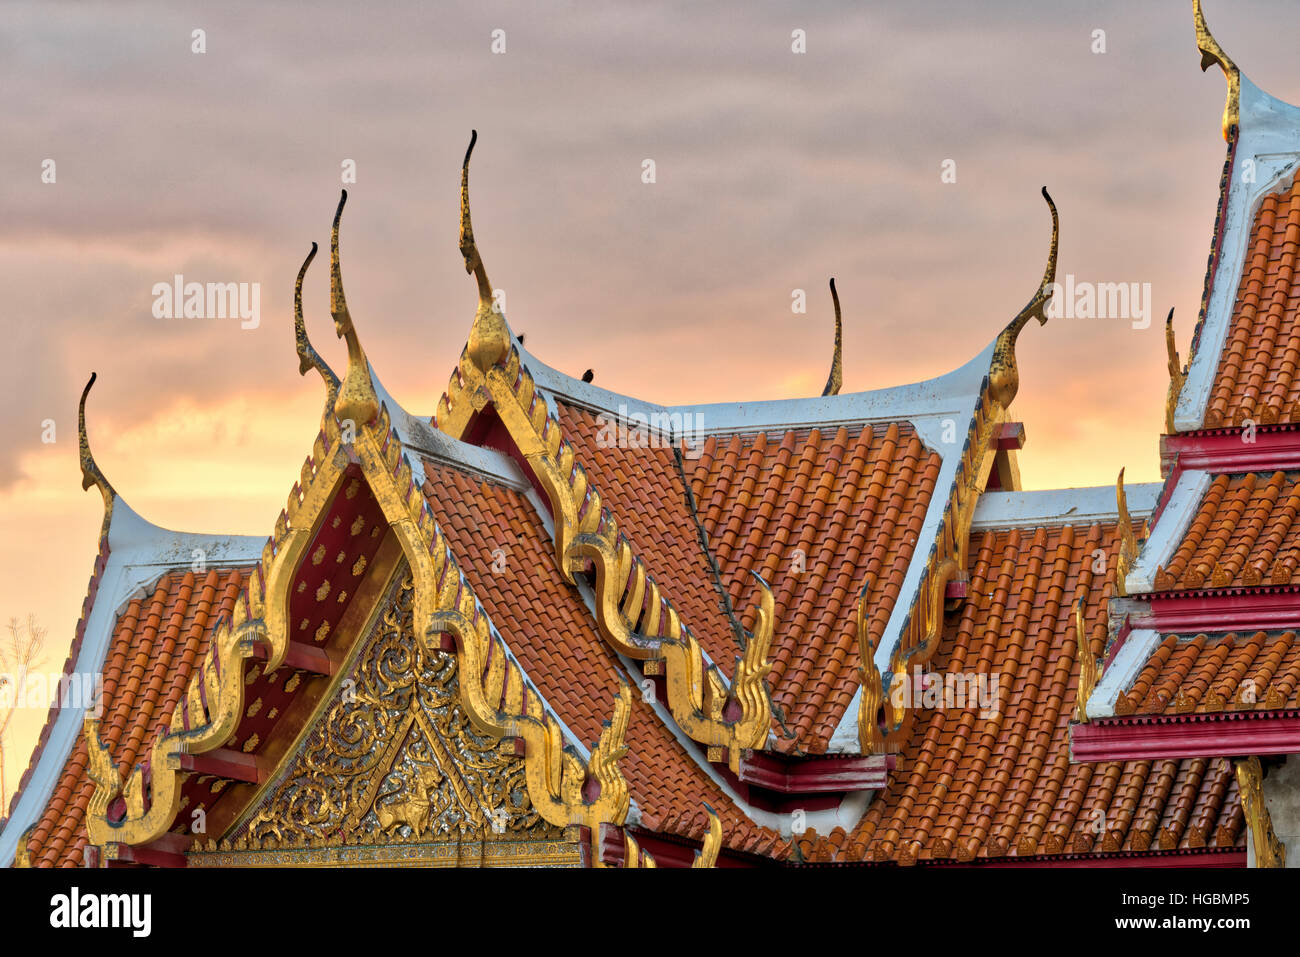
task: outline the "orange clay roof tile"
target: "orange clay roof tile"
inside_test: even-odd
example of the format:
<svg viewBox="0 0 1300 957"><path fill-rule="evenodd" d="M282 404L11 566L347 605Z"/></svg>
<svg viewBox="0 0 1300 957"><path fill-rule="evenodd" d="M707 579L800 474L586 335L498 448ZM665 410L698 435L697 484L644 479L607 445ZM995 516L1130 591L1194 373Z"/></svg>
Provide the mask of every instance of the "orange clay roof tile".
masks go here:
<svg viewBox="0 0 1300 957"><path fill-rule="evenodd" d="M683 468L729 604L745 629L752 629L756 593L751 572L759 575L773 587L777 624L770 656L773 668L768 681L780 716L776 748L785 753L823 754L860 681L854 611L859 589L867 587L871 636L879 642L899 594L931 498L941 462L905 423L708 437L698 457L683 459ZM714 662L730 675L738 646L724 616L717 583L703 554L672 449L601 447L595 440L599 420L589 412L560 403L560 416L566 432L582 450L582 459L603 499Z"/></svg>
<svg viewBox="0 0 1300 957"><path fill-rule="evenodd" d="M133 766L166 728L193 670L194 662L205 652L218 620L231 615L242 586L256 566L211 571L201 575L190 572L166 572L154 583L149 597L132 599L116 621L103 669L103 714L100 735L119 769ZM79 734L45 809L28 838L28 850L33 866L80 866L87 839L83 817L95 787L85 772L88 760L84 734Z"/></svg>
<svg viewBox="0 0 1300 957"><path fill-rule="evenodd" d="M1300 306L1300 285L1295 272L1300 233L1300 179L1285 189L1264 198L1257 213L1226 340L1204 418L1205 428L1240 426L1248 420L1268 424L1300 421L1300 379L1296 378L1300 358L1300 324L1295 320Z"/></svg>
<svg viewBox="0 0 1300 957"><path fill-rule="evenodd" d="M556 713L585 744L594 744L610 716L621 678L628 679L616 654L601 638L577 589L564 583L554 569L554 549L532 504L521 494L450 468L426 462L425 495L474 591L527 674ZM639 692L634 701L625 739L630 751L620 763L645 827L700 841L709 827L703 803L712 806L722 818L725 846L737 850L756 850L781 860L788 852L789 842L773 831L754 824L721 791Z"/></svg>
<svg viewBox="0 0 1300 957"><path fill-rule="evenodd" d="M802 859L910 863L928 861L1165 850L1238 845L1243 833L1232 770L1226 762L1199 760L1086 764L1069 762L1068 731L1078 678L1072 607L1079 596L1085 598L1091 654L1100 655L1106 636L1106 604L1112 593L1116 550L1115 527L1094 525L974 533L970 548L970 597L958 616L947 621L941 643L928 667L936 674L986 674L998 681L1000 705L985 715L977 704L922 711L889 782L853 831L822 838L807 833L796 842ZM1104 573L1097 572L1097 549L1105 551Z"/></svg>
<svg viewBox="0 0 1300 957"><path fill-rule="evenodd" d="M1166 636L1151 655L1127 691L1118 696L1114 712L1121 716L1165 714L1216 713L1232 710L1269 710L1300 707L1300 688L1296 685L1300 672L1300 647L1294 631L1260 632L1249 634L1196 635L1192 637Z"/></svg>
<svg viewBox="0 0 1300 957"><path fill-rule="evenodd" d="M1184 536L1167 565L1158 569L1154 582L1157 591L1287 584L1291 581L1300 550L1300 471L1270 473L1219 474L1214 477Z"/></svg>

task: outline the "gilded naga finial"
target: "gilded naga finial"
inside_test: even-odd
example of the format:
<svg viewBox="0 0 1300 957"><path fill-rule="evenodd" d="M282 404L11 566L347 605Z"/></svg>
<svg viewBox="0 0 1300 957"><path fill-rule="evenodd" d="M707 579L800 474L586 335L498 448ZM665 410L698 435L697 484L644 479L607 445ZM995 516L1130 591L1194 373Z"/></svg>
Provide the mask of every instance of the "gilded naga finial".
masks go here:
<svg viewBox="0 0 1300 957"><path fill-rule="evenodd" d="M1171 307L1166 322L1166 340L1168 369L1170 380L1166 402L1166 434L1175 435L1175 412L1179 396L1187 375L1183 367L1177 350L1173 325L1174 309Z"/></svg>
<svg viewBox="0 0 1300 957"><path fill-rule="evenodd" d="M835 332L833 358L829 376L822 394L823 396L838 395L842 386L842 329L841 308L834 277L829 282L834 307L835 321Z"/></svg>
<svg viewBox="0 0 1300 957"><path fill-rule="evenodd" d="M477 130L472 130L471 140L466 152L462 167L460 249L465 261L466 272L474 274L477 283L479 300L475 318L468 340L467 351L475 366L484 373L508 353L510 346L510 334L500 308L496 306L491 285L473 235L469 198L469 163L477 138Z"/></svg>
<svg viewBox="0 0 1300 957"><path fill-rule="evenodd" d="M1005 409L1009 407L1019 388L1018 368L1016 363L1015 348L1019 333L1031 318L1037 318L1041 325L1046 323L1045 307L1051 296L1051 288L1055 280L1059 238L1059 221L1057 209L1047 189L1043 186L1041 193L1049 208L1052 218L1052 234L1047 263L1042 282L1029 302L1008 325L1000 335L995 346L989 377L991 396Z"/></svg>
<svg viewBox="0 0 1300 957"><path fill-rule="evenodd" d="M722 845L723 830L720 819L716 812L706 802L704 806L709 816L709 826L700 851L696 855L692 864L692 868L714 868Z"/></svg>
<svg viewBox="0 0 1300 957"><path fill-rule="evenodd" d="M313 241L311 249L300 268L295 284L294 300L295 318L295 334L297 353L300 360L299 370L301 375L306 375L311 368L316 368L326 384L330 403L332 405L340 386L339 379L311 343L306 330L302 306L302 289L305 275L318 250L317 244Z"/></svg>
<svg viewBox="0 0 1300 957"><path fill-rule="evenodd" d="M1116 593L1122 597L1127 596L1126 579L1138 559L1139 550L1135 532L1128 509L1124 483L1124 469L1122 468L1118 476L1116 489L1118 518L1117 533L1119 540L1119 548L1116 566Z"/></svg>
<svg viewBox="0 0 1300 957"><path fill-rule="evenodd" d="M1204 17L1200 0L1193 0L1193 9L1198 51L1202 53L1201 68L1203 72L1216 63L1222 70L1227 81L1228 88L1222 120L1222 129L1225 140L1230 140L1232 127L1238 127L1240 120L1240 101L1241 79L1240 71L1210 32Z"/></svg>
<svg viewBox="0 0 1300 957"><path fill-rule="evenodd" d="M95 460L89 446L85 414L85 406L88 395L97 378L97 373L92 373L80 397L78 417L79 451L83 490L87 490L93 485L99 489L104 500L105 512L101 530L101 536L106 535L110 524L116 492L106 478Z"/></svg>
<svg viewBox="0 0 1300 957"><path fill-rule="evenodd" d="M884 700L882 675L874 660L876 646L871 637L868 622L868 587L864 584L857 601L855 620L860 659L861 690L858 720L860 750L862 754L883 754L885 743L879 720L879 712Z"/></svg>
<svg viewBox="0 0 1300 957"><path fill-rule="evenodd" d="M1097 662L1091 651L1091 644L1085 622L1085 601L1081 596L1075 604L1075 621L1077 653L1080 665L1080 675L1076 695L1076 704L1074 720L1079 723L1088 723L1087 704L1100 678Z"/></svg>
<svg viewBox="0 0 1300 957"><path fill-rule="evenodd" d="M341 385L334 407L335 414L340 421L351 421L355 427L366 425L378 415L379 404L370 375L368 360L361 345L347 306L342 283L339 250L339 229L342 212L347 199L347 191L343 189L332 225L331 258L331 314L335 322L337 336L346 340L349 361L346 375Z"/></svg>

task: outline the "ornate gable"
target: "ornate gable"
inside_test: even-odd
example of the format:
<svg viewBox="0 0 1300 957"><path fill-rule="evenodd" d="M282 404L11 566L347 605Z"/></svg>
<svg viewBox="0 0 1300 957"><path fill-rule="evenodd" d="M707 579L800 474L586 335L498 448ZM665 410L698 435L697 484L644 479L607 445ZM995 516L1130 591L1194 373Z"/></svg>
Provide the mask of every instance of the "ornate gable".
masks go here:
<svg viewBox="0 0 1300 957"><path fill-rule="evenodd" d="M402 562L332 696L323 703L295 743L293 752L226 841L206 844L191 854L191 864L387 863L395 861L450 866L466 863L578 865L577 836L543 820L529 801L524 760L491 736L477 732L460 704L457 656L418 643L413 630L414 585L409 569Z"/></svg>

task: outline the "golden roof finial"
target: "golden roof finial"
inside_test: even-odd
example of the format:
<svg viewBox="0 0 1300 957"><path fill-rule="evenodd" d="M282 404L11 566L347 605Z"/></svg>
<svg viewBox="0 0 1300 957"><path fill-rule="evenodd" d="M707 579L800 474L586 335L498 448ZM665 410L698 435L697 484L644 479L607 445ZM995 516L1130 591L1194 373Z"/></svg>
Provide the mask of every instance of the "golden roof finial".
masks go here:
<svg viewBox="0 0 1300 957"><path fill-rule="evenodd" d="M989 375L990 390L993 397L1004 409L1008 407L1018 391L1019 380L1015 354L1015 347L1019 334L1030 318L1037 318L1041 325L1046 323L1045 307L1050 298L1056 272L1059 240L1059 219L1057 209L1045 186L1040 190L1051 212L1053 226L1048 258L1042 282L1029 302L1008 325L1000 335L996 344Z"/></svg>
<svg viewBox="0 0 1300 957"><path fill-rule="evenodd" d="M703 841L701 850L697 853L692 864L692 868L715 868L718 855L722 844L723 830L719 816L706 802L704 806L709 816L709 827Z"/></svg>
<svg viewBox="0 0 1300 957"><path fill-rule="evenodd" d="M1128 509L1124 483L1124 471L1121 467L1116 486L1118 516L1117 533L1119 540L1119 548L1116 567L1116 593L1122 597L1127 596L1126 579L1137 560L1139 552L1137 540Z"/></svg>
<svg viewBox="0 0 1300 957"><path fill-rule="evenodd" d="M478 287L479 303L467 346L468 353L479 370L485 373L495 363L507 354L510 344L510 335L501 311L494 303L493 291L473 235L469 198L469 163L477 138L477 131L473 130L462 166L460 248L465 261L466 273L474 273Z"/></svg>
<svg viewBox="0 0 1300 957"><path fill-rule="evenodd" d="M97 486L104 500L105 512L100 535L106 535L111 519L116 493L97 464L90 449L86 425L85 408L87 397L97 378L97 373L92 373L80 397L78 416L79 451L83 490L88 490L93 485Z"/></svg>
<svg viewBox="0 0 1300 957"><path fill-rule="evenodd" d="M339 379L310 342L305 326L302 305L302 289L305 275L318 250L317 244L313 241L311 249L304 261L297 276L294 297L295 319L295 334L297 353L300 359L299 374L304 375L312 368L316 368L326 384L331 404L340 385Z"/></svg>
<svg viewBox="0 0 1300 957"><path fill-rule="evenodd" d="M1087 704L1096 685L1100 678L1096 658L1092 655L1090 639L1087 632L1085 620L1085 600L1080 596L1075 607L1075 620L1077 653L1080 665L1080 675L1076 693L1076 706L1074 718L1077 723L1088 723Z"/></svg>
<svg viewBox="0 0 1300 957"><path fill-rule="evenodd" d="M1223 114L1222 127L1224 139L1229 141L1231 128L1239 125L1241 77L1239 69L1229 57L1210 32L1204 17L1200 0L1193 0L1194 21L1198 48L1202 55L1201 68L1203 72L1216 63L1222 70L1229 85Z"/></svg>
<svg viewBox="0 0 1300 957"><path fill-rule="evenodd" d="M829 283L834 305L835 321L835 333L833 358L829 376L822 394L823 396L838 395L842 385L842 324L840 303L833 276Z"/></svg>
<svg viewBox="0 0 1300 957"><path fill-rule="evenodd" d="M1186 377L1177 350L1173 325L1174 309L1171 307L1166 322L1166 340L1168 367L1170 379L1166 403L1166 432L1171 435L1176 432L1174 421L1177 402Z"/></svg>
<svg viewBox="0 0 1300 957"><path fill-rule="evenodd" d="M335 401L335 413L341 422L350 420L357 426L366 425L378 415L379 403L370 377L368 360L362 348L346 303L341 276L339 249L339 231L341 216L347 197L347 191L343 189L332 225L331 266L331 314L335 322L337 335L347 342L349 362L347 372Z"/></svg>

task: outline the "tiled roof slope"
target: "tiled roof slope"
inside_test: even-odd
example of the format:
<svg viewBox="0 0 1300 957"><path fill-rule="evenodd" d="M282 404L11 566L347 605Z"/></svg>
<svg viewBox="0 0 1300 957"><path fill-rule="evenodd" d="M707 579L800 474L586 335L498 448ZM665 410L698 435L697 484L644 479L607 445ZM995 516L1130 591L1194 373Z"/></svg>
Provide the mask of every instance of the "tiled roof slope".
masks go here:
<svg viewBox="0 0 1300 957"><path fill-rule="evenodd" d="M1271 472L1215 475L1182 539L1167 566L1158 569L1154 582L1157 591L1291 583L1300 559L1300 507L1300 472Z"/></svg>
<svg viewBox="0 0 1300 957"><path fill-rule="evenodd" d="M1190 639L1168 634L1161 642L1126 692L1119 694L1114 710L1118 716L1168 714L1215 713L1230 710L1265 710L1300 707L1300 647L1294 631L1246 634L1198 635Z"/></svg>
<svg viewBox="0 0 1300 957"><path fill-rule="evenodd" d="M564 583L554 569L554 548L533 505L518 491L427 460L424 494L476 594L531 680L575 735L590 745L599 737L623 678L628 678L612 649L603 641L577 589ZM630 752L619 763L646 828L700 841L707 831L708 819L702 803L710 804L722 818L726 847L782 860L788 852L788 842L773 830L756 825L735 807L638 693L634 700L625 739Z"/></svg>
<svg viewBox="0 0 1300 957"><path fill-rule="evenodd" d="M722 610L719 591L713 583L694 520L687 505L685 486L672 449L663 446L632 449L602 440L602 418L576 406L557 401L559 420L565 434L581 452L579 458L607 507L646 565L649 573L658 582L713 662L730 678L740 648Z"/></svg>
<svg viewBox="0 0 1300 957"><path fill-rule="evenodd" d="M1230 325L1204 418L1204 427L1240 426L1248 419L1265 424L1300 422L1300 375L1300 325L1296 320L1300 299L1300 283L1296 276L1297 254L1300 250L1300 181L1264 198L1255 216Z"/></svg>
<svg viewBox="0 0 1300 957"><path fill-rule="evenodd" d="M132 767L167 729L173 712L187 686L196 663L202 660L219 619L232 614L240 589L257 566L211 570L200 576L191 571L164 573L153 586L149 597L132 599L115 623L103 670L103 713L100 735L118 767ZM80 866L87 839L83 817L95 786L86 772L88 758L84 735L80 735L64 766L49 802L30 835L28 849L32 866Z"/></svg>
<svg viewBox="0 0 1300 957"><path fill-rule="evenodd" d="M1114 525L1070 526L976 532L971 540L969 597L959 617L948 622L929 669L939 673L977 672L1001 675L1001 706L992 719L981 718L978 706L922 711L890 781L851 834L837 828L827 839L809 835L796 843L806 861L910 863L1235 847L1242 838L1243 820L1232 770L1226 762L1203 760L1070 764L1068 732L1078 681L1078 658L1072 608L1078 597L1086 598L1086 621L1091 622L1090 653L1100 657L1106 638L1106 605L1112 593L1117 546Z"/></svg>
<svg viewBox="0 0 1300 957"><path fill-rule="evenodd" d="M870 628L877 642L894 608L928 508L942 459L925 447L910 425L896 423L708 437L698 458L682 460L691 495L730 606L746 629L753 627L755 586L750 571L760 574L774 589L777 623L770 657L773 669L767 681L783 719L776 735L776 749L788 753L823 753L860 682L854 611L859 590L866 584L871 600ZM597 440L601 420L587 411L560 403L562 425L583 450L583 460L609 507L715 662L729 673L738 648L719 601L718 584L705 557L672 449L603 447Z"/></svg>
<svg viewBox="0 0 1300 957"><path fill-rule="evenodd" d="M693 469L692 490L732 606L747 609L741 623L752 629L753 609L744 603L752 588L750 571L759 573L774 589L778 627L774 640L770 685L792 737L777 736L780 750L822 753L860 683L855 608L860 588L867 587L872 645L878 644L899 594L922 527L941 464L940 456L927 450L910 426L884 425L709 439Z"/></svg>

